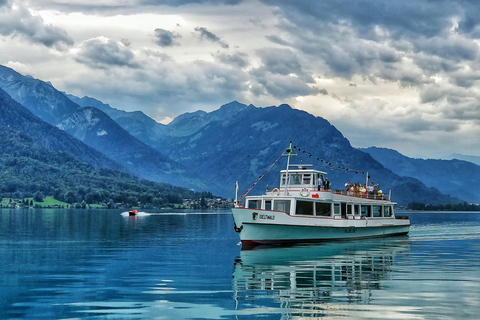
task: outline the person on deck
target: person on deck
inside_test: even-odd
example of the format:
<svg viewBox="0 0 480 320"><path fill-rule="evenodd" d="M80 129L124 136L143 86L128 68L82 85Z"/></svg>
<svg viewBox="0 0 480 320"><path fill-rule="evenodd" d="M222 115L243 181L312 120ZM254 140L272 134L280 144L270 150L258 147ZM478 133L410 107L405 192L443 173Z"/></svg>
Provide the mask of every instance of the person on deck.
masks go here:
<svg viewBox="0 0 480 320"><path fill-rule="evenodd" d="M324 183L321 176L319 174L317 181L317 190L319 191L323 189L323 187Z"/></svg>
<svg viewBox="0 0 480 320"><path fill-rule="evenodd" d="M370 184L370 185L367 186L367 191L369 196L373 196L374 189L374 185L372 181Z"/></svg>
<svg viewBox="0 0 480 320"><path fill-rule="evenodd" d="M351 185L351 183L349 179L345 184L345 190L348 191L350 189Z"/></svg>
<svg viewBox="0 0 480 320"><path fill-rule="evenodd" d="M325 178L324 184L324 188L325 190L329 190L330 188L330 183L328 179L329 178Z"/></svg>

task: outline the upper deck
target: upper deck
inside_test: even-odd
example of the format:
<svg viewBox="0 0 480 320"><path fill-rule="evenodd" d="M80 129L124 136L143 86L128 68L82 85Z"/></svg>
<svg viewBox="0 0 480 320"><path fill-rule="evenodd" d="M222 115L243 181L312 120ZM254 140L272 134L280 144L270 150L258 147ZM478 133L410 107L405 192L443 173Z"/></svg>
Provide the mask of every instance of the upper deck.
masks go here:
<svg viewBox="0 0 480 320"><path fill-rule="evenodd" d="M380 200L389 201L389 197L385 196L381 191L368 192L364 187L358 188L352 188L352 190L338 189L332 189L325 172L313 169L307 169L308 165L290 165L298 168L296 169L280 170L280 186L272 189L267 189L265 196L283 196L306 197L322 200L334 200L343 201L349 198L359 198L355 200L363 203L362 199L369 200Z"/></svg>

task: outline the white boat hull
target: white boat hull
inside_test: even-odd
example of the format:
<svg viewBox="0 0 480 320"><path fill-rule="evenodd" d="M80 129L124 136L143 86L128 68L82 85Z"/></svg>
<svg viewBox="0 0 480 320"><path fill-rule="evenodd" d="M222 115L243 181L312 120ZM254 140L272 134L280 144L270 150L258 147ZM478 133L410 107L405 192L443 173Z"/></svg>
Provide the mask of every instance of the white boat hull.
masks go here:
<svg viewBox="0 0 480 320"><path fill-rule="evenodd" d="M382 218L346 219L341 219L333 217L324 218L322 217L301 217L289 215L283 212L255 209L237 208L233 208L232 211L234 217L236 228L240 235L240 238L243 244L264 244L298 242L310 242L364 238L379 237L408 234L410 225L409 220L380 217Z"/></svg>

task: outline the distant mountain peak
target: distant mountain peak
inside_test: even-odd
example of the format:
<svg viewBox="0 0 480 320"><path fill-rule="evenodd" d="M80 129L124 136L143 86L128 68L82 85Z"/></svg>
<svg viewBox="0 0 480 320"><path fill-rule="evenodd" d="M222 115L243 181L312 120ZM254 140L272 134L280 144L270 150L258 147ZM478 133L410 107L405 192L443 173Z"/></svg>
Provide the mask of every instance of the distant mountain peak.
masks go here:
<svg viewBox="0 0 480 320"><path fill-rule="evenodd" d="M286 104L282 104L278 106L279 109L284 108L288 109L292 109L292 107L290 105Z"/></svg>
<svg viewBox="0 0 480 320"><path fill-rule="evenodd" d="M36 79L31 76L24 76L10 68L0 65L0 87L8 93L12 98L41 119L55 126L65 116L76 111L81 108L54 88L52 84Z"/></svg>
<svg viewBox="0 0 480 320"><path fill-rule="evenodd" d="M250 107L246 105L238 102L237 101L233 101L220 107L218 110L211 112L211 115L216 114L221 117L230 117Z"/></svg>
<svg viewBox="0 0 480 320"><path fill-rule="evenodd" d="M473 163L477 165L480 165L480 157L478 156L469 155L465 155L457 153L453 153L448 156L440 158L444 160L451 160L455 159L469 162Z"/></svg>

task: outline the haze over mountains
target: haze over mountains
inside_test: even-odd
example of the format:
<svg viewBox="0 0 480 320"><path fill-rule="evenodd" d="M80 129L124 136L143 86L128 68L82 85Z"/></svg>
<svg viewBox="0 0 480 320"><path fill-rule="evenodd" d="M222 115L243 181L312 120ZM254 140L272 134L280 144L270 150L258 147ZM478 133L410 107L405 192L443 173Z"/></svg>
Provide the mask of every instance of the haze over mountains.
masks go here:
<svg viewBox="0 0 480 320"><path fill-rule="evenodd" d="M292 108L287 105L263 108L232 102L210 113L199 111L181 115L167 125L159 124L141 112L126 112L112 108L108 105L89 97L79 98L59 92L48 83L18 74L14 70L0 66L0 87L14 99L44 121L62 130L100 153L114 165L103 160L108 168L116 166L135 175L155 181L166 182L199 190L208 190L219 196L233 197L235 180L239 179L241 193L245 192L279 157L291 140L299 152L292 162L297 163L311 163L321 170L326 171L335 188L341 188L346 180L365 182L366 175L359 172L369 172L371 182L379 183L384 192L393 189L393 200L403 204L415 201L434 203L443 203L464 201L480 202L480 197L473 192L463 193L464 184L480 182L480 167L474 164L452 160L428 164L439 170L421 170L420 162L403 159L409 166L417 169L408 170L381 156L377 149L361 150L353 148L345 137L326 120ZM284 168L286 159L284 158L253 188L252 193L262 193L267 185L272 187L278 184L278 170ZM437 181L445 178L445 171L457 173L458 179L447 186ZM464 179L469 173L471 179Z"/></svg>

